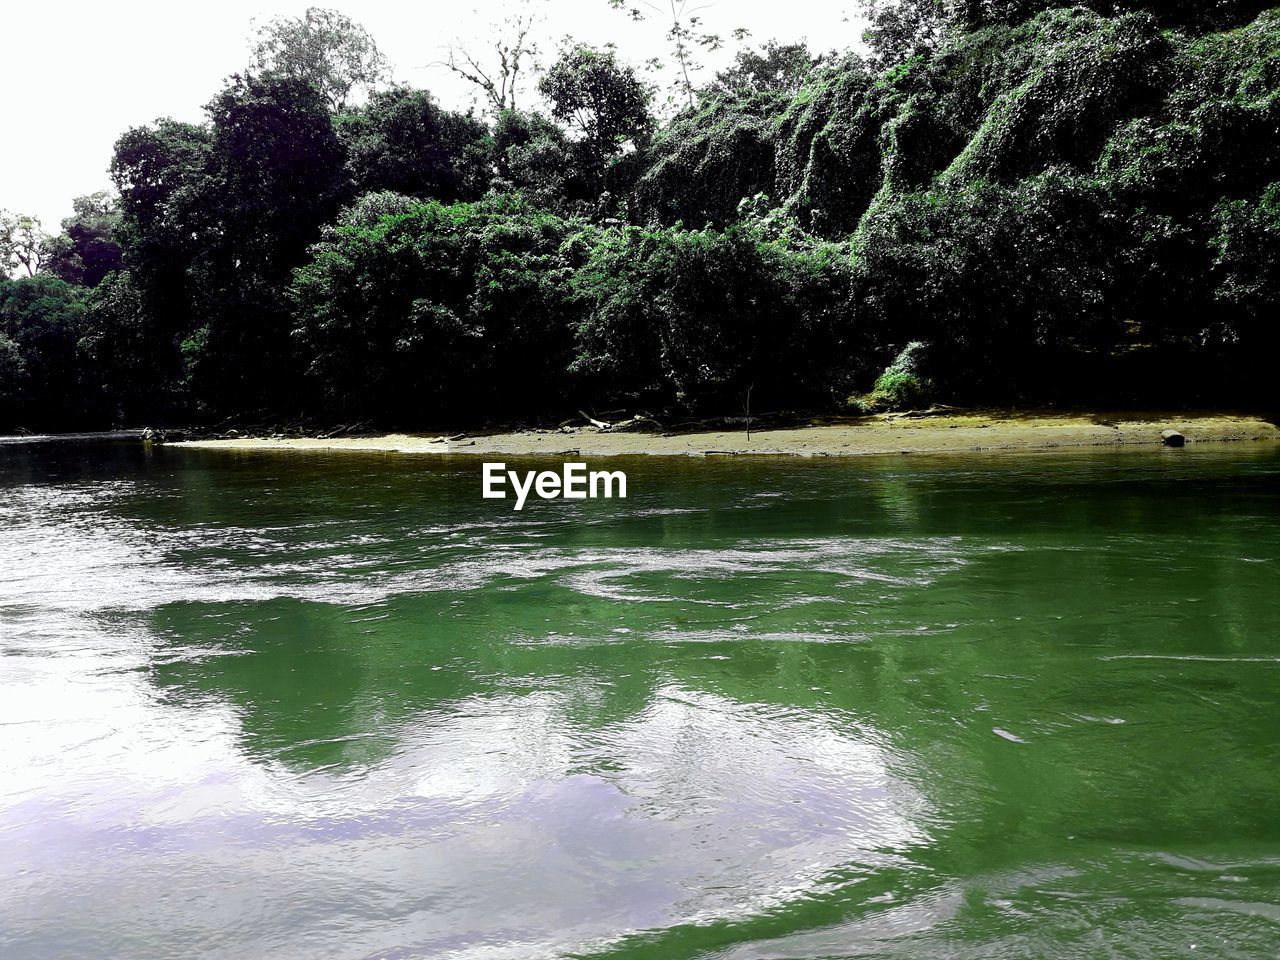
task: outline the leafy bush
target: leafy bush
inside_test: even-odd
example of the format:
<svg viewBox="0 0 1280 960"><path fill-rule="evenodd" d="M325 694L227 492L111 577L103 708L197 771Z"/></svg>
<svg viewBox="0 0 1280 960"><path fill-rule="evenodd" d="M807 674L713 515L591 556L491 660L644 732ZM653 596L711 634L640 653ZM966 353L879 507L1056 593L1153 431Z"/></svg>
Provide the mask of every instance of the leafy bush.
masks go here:
<svg viewBox="0 0 1280 960"><path fill-rule="evenodd" d="M726 231L628 228L600 231L591 238L591 248L573 282L586 316L578 329L578 356L572 369L595 391L608 390L615 396L645 397L695 408L733 409L749 388L762 405L813 402L846 391L857 350L849 302L847 261L839 247L766 238L754 229L738 226Z"/></svg>
<svg viewBox="0 0 1280 960"><path fill-rule="evenodd" d="M1280 152L1276 148L1276 132L1280 127L1280 10L1272 10L1245 27L1189 41L1179 41L1166 84L1167 95L1158 108L1119 127L1108 144L1100 165L1102 173L1142 203L1153 203L1165 210L1202 210L1225 192L1240 197L1280 176Z"/></svg>
<svg viewBox="0 0 1280 960"><path fill-rule="evenodd" d="M678 221L694 227L709 225L721 227L735 219L740 201L760 193L773 194L775 187L775 143L777 114L785 100L775 93L742 96L714 96L703 101L696 110L683 113L660 132L649 151L649 166L634 190L634 215L643 222L673 224Z"/></svg>
<svg viewBox="0 0 1280 960"><path fill-rule="evenodd" d="M1046 11L1016 29L992 28L1003 33L1003 51L982 66L985 89L999 92L987 104L983 121L945 176L952 180L983 178L1006 181L1032 175L1056 165L1090 171L1115 125L1153 107L1169 50L1149 15L1131 15L1109 20L1081 8ZM984 38L978 35L960 42L981 44Z"/></svg>
<svg viewBox="0 0 1280 960"><path fill-rule="evenodd" d="M532 204L564 213L584 207L594 199L589 160L555 123L538 113L504 110L498 116L494 133L494 147L498 177L495 188L517 191Z"/></svg>
<svg viewBox="0 0 1280 960"><path fill-rule="evenodd" d="M448 417L472 418L501 411L550 410L565 405L561 390L570 347L568 289L560 247L571 227L568 222L513 201L495 197L478 204L424 203L372 223L335 226L311 249L309 262L296 272L289 294L296 323L296 338L313 384L327 411L344 416L373 416L387 422L441 422Z"/></svg>
<svg viewBox="0 0 1280 960"><path fill-rule="evenodd" d="M1043 370L1069 354L1114 350L1124 335L1123 317L1117 312L1115 250L1125 248L1125 223L1113 215L1107 193L1088 181L1054 170L1012 186L980 182L959 189L886 197L869 212L854 239L858 291L867 319L881 343L931 342L940 360L939 387L961 400L1029 397L1050 387Z"/></svg>
<svg viewBox="0 0 1280 960"><path fill-rule="evenodd" d="M847 236L854 228L882 183L882 159L879 138L882 125L892 117L896 104L899 70L876 81L861 61L853 57L817 68L780 116L776 156L777 196L805 227L825 237Z"/></svg>
<svg viewBox="0 0 1280 960"><path fill-rule="evenodd" d="M1280 183L1273 183L1255 200L1224 201L1214 213L1219 231L1213 241L1215 256L1214 265L1219 281L1216 293L1218 302L1229 311L1232 338L1244 346L1253 357L1265 357L1268 364L1274 359L1276 346L1280 345L1280 325L1276 322L1280 303Z"/></svg>
<svg viewBox="0 0 1280 960"><path fill-rule="evenodd" d="M851 398L849 406L857 412L864 413L918 409L930 404L934 390L934 384L924 373L927 345L917 340L906 346L888 368L878 377L870 394Z"/></svg>
<svg viewBox="0 0 1280 960"><path fill-rule="evenodd" d="M1116 16L1137 10L1147 10L1158 16L1162 26L1188 28L1195 31L1216 30L1246 22L1271 5L1268 0L1150 0L1086 0L1082 5L1104 16ZM972 30L998 23L1017 24L1044 10L1062 6L1061 0L952 0L951 17L959 28Z"/></svg>
<svg viewBox="0 0 1280 960"><path fill-rule="evenodd" d="M399 88L374 93L367 105L337 119L337 131L347 153L347 166L358 192L394 191L410 196L447 201L477 199L487 190L492 146L490 135L485 125L473 116L444 110L427 91Z"/></svg>
<svg viewBox="0 0 1280 960"><path fill-rule="evenodd" d="M88 416L92 409L77 347L84 310L81 290L59 279L39 274L14 280L0 279L0 427L26 426L47 429L64 428Z"/></svg>

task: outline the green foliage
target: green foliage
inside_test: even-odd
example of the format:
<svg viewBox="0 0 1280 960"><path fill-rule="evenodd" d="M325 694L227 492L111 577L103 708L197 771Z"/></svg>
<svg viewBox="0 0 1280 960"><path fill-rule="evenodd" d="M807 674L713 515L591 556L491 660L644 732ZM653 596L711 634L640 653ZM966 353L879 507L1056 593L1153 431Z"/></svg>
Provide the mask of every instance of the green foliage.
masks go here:
<svg viewBox="0 0 1280 960"><path fill-rule="evenodd" d="M158 224L158 241L165 254L175 258L159 276L144 268L137 273L149 303L177 300L185 323L171 333L174 342L191 344L176 372L212 412L233 412L273 406L295 397L297 368L291 352L290 326L282 295L293 267L302 261L307 245L319 236L320 225L331 220L350 191L342 150L321 94L305 82L278 76L264 78L235 76L207 108L210 120L207 144L191 164L174 171L175 190L162 210L174 218ZM122 205L136 205L132 180L121 185ZM170 245L167 227L180 228L183 239Z"/></svg>
<svg viewBox="0 0 1280 960"><path fill-rule="evenodd" d="M807 403L847 390L856 332L849 310L847 261L836 247L767 239L754 229L737 226L726 231L629 228L602 231L589 239L590 251L572 282L585 312L578 334L578 355L573 368L593 392L721 409L738 401L749 388L762 404Z"/></svg>
<svg viewBox="0 0 1280 960"><path fill-rule="evenodd" d="M116 238L121 216L114 197L104 191L73 199L73 216L62 221L62 233L45 244L43 269L70 283L95 288L107 275L123 267L123 251Z"/></svg>
<svg viewBox="0 0 1280 960"><path fill-rule="evenodd" d="M110 274L84 299L85 309L80 346L101 395L102 411L112 423L134 424L156 417L167 420L187 414L189 401L183 394L179 380L180 356L177 338L182 335L178 324L157 308L154 300L133 272L126 270Z"/></svg>
<svg viewBox="0 0 1280 960"><path fill-rule="evenodd" d="M1104 16L1114 17L1139 10L1148 11L1158 17L1162 26L1185 28L1195 32L1223 29L1249 21L1271 6L1269 0L1154 0L1087 0L1079 5L1090 9ZM995 24L1018 24L1045 10L1063 6L1060 0L949 0L948 16L956 29L975 30Z"/></svg>
<svg viewBox="0 0 1280 960"><path fill-rule="evenodd" d="M333 227L311 251L308 263L296 272L289 294L294 311L299 349L308 360L308 371L328 410L335 413L434 423L526 408L545 410L560 406L564 370L569 360L568 290L560 247L570 231L570 223L517 202L496 198L477 204L421 204L372 224Z"/></svg>
<svg viewBox="0 0 1280 960"><path fill-rule="evenodd" d="M40 269L46 246L46 238L39 219L30 215L18 214L0 209L0 279L20 271L30 278Z"/></svg>
<svg viewBox="0 0 1280 960"><path fill-rule="evenodd" d="M620 64L613 49L600 50L584 44L577 44L563 51L539 81L539 90L551 105L553 116L580 134L590 153L601 162L628 146L643 146L652 134L653 120L649 112L650 93L631 68Z"/></svg>
<svg viewBox="0 0 1280 960"><path fill-rule="evenodd" d="M21 410L28 393L25 361L22 349L8 334L0 333L0 428L11 429L20 423Z"/></svg>
<svg viewBox="0 0 1280 960"><path fill-rule="evenodd" d="M1214 212L1218 232L1213 240L1214 266L1219 279L1216 295L1218 302L1228 310L1231 320L1231 334L1253 355L1271 360L1280 341L1280 326L1277 322L1280 304L1280 183L1271 183L1258 199L1223 201Z"/></svg>
<svg viewBox="0 0 1280 960"><path fill-rule="evenodd" d="M770 40L757 49L744 48L737 53L731 66L719 73L710 88L711 93L739 97L763 93L772 93L793 95L800 89L824 58L813 54L804 42L786 44Z"/></svg>
<svg viewBox="0 0 1280 960"><path fill-rule="evenodd" d="M337 119L337 130L346 152L349 171L358 194L387 190L421 198L448 201L479 198L488 186L492 145L488 129L472 115L456 113L440 108L428 91L397 88L373 94L367 105Z"/></svg>
<svg viewBox="0 0 1280 960"><path fill-rule="evenodd" d="M370 90L389 75L386 60L365 28L336 10L309 6L301 18L277 17L261 28L254 49L253 68L261 72L272 72L309 85L323 96L330 109L339 111L346 107L352 94L359 90Z"/></svg>
<svg viewBox="0 0 1280 960"><path fill-rule="evenodd" d="M1123 317L1117 313L1122 276L1115 268L1116 251L1126 244L1125 224L1113 215L1107 194L1091 183L1055 169L1010 187L982 181L958 189L887 197L871 210L854 239L860 297L871 323L886 344L922 340L932 343L935 356L945 357L945 368L932 372L940 387L959 400L1023 399L1048 386L1042 373L1065 355L1114 350L1123 337Z"/></svg>
<svg viewBox="0 0 1280 960"><path fill-rule="evenodd" d="M1280 152L1275 149L1276 130L1280 127L1280 11L1270 11L1247 26L1195 40L1180 42L1173 59L1164 102L1150 113L1120 127L1107 146L1100 169L1121 188L1139 196L1142 201L1170 210L1201 209L1223 193L1241 195L1280 176Z"/></svg>
<svg viewBox="0 0 1280 960"><path fill-rule="evenodd" d="M563 212L588 205L594 196L591 171L577 144L570 141L562 130L547 118L538 113L506 110L498 115L494 133L494 147L499 181L493 186L518 192L536 205Z"/></svg>
<svg viewBox="0 0 1280 960"><path fill-rule="evenodd" d="M983 89L997 90L971 140L946 173L950 179L987 178L1007 181L1036 174L1054 165L1069 165L1085 171L1092 168L1115 125L1153 107L1170 50L1150 15L1130 15L1108 20L1079 7L1043 13L1016 29L1005 31L1004 50L984 66ZM986 38L978 37L965 42L981 42Z"/></svg>
<svg viewBox="0 0 1280 960"><path fill-rule="evenodd" d="M210 131L205 127L164 119L153 126L134 128L124 133L115 144L110 172L119 195L122 238L132 257L151 269L160 269L189 258L193 237L199 228L204 168L209 161Z"/></svg>
<svg viewBox="0 0 1280 960"><path fill-rule="evenodd" d="M633 191L634 214L642 221L722 226L734 220L742 200L760 193L771 194L775 188L775 119L783 100L776 94L758 94L738 97L714 96L704 98L697 110L680 115L659 133L650 150L648 167Z"/></svg>
<svg viewBox="0 0 1280 960"><path fill-rule="evenodd" d="M877 83L863 62L853 57L819 68L779 118L776 158L778 196L806 227L826 237L846 236L854 229L882 182L882 164L879 138L882 125L893 115L889 104L894 98L895 77Z"/></svg>
<svg viewBox="0 0 1280 960"><path fill-rule="evenodd" d="M79 289L55 277L41 274L14 280L0 279L0 427L21 426L46 429L65 428L88 416L91 408L82 386L80 358L77 347L84 310Z"/></svg>
<svg viewBox="0 0 1280 960"><path fill-rule="evenodd" d="M946 0L858 0L868 23L862 37L880 68L891 67L936 49L943 41L952 24Z"/></svg>
<svg viewBox="0 0 1280 960"><path fill-rule="evenodd" d="M848 405L855 411L863 414L885 411L898 411L928 407L934 391L934 384L924 373L928 345L916 340L906 345L893 362L876 380L872 392L868 395L851 398Z"/></svg>
<svg viewBox="0 0 1280 960"><path fill-rule="evenodd" d="M405 425L561 413L580 400L739 412L750 389L754 408L832 404L860 389L870 409L923 405L936 393L954 401L1035 402L1121 397L1153 403L1162 381L1177 400L1216 383L1236 396L1264 396L1280 298L1280 11L1249 0L1094 0L1069 7L1042 0L871 0L871 58L811 55L801 44L746 49L707 89L695 88L696 50L721 42L700 29L692 6L673 5L670 37L683 110L655 128L646 87L612 52L570 44L541 82L552 116L511 109L522 61L533 54L529 19L518 17L496 73L457 53L451 64L487 91L497 111L492 125L440 108L425 91L393 88L335 116L330 109L378 79L354 26L316 11L273 27L281 43L257 75L231 78L200 126L165 120L123 134L111 162L119 209L103 196L82 199L59 237L47 242L34 223L4 218L4 271L37 274L23 282L5 280L0 338L0 418L36 420L175 418L254 411L369 417ZM1229 379L1169 372L1231 370Z"/></svg>

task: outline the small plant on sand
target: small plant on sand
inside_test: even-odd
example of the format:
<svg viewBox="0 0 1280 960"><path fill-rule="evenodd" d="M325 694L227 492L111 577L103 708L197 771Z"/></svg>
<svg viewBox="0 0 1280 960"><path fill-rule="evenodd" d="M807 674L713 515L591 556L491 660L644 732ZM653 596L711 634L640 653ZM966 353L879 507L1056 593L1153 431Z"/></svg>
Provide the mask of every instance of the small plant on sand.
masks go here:
<svg viewBox="0 0 1280 960"><path fill-rule="evenodd" d="M914 341L906 345L894 361L876 380L872 391L868 394L851 396L846 403L851 411L864 414L922 408L931 404L934 388L933 382L922 374L927 345L919 341Z"/></svg>

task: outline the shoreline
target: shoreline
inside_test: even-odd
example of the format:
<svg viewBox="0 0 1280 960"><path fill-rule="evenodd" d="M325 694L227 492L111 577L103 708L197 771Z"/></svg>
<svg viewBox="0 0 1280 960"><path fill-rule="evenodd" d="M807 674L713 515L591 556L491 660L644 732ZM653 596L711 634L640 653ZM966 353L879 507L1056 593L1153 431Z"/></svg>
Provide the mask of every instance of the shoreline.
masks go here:
<svg viewBox="0 0 1280 960"><path fill-rule="evenodd" d="M744 430L673 433L610 432L591 426L517 430L460 436L392 433L370 437L202 439L165 444L179 448L243 452L262 451L358 452L409 454L612 457L637 455L698 457L740 456L846 457L879 454L944 454L1029 451L1074 448L1162 446L1161 431L1177 430L1189 445L1250 441L1280 441L1280 428L1269 420L1250 415L1215 413L1061 413L1013 411L950 411L942 413L889 415L753 431L749 441Z"/></svg>

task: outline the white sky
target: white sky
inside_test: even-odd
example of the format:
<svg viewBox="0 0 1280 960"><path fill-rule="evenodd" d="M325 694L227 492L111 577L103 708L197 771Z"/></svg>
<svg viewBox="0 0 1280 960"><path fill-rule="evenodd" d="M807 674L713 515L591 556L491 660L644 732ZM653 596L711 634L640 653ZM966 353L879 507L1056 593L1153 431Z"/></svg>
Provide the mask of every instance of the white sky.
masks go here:
<svg viewBox="0 0 1280 960"><path fill-rule="evenodd" d="M260 0L61 2L13 4L4 12L5 52L0 58L0 88L8 93L3 111L4 142L0 143L0 208L38 215L51 233L71 211L70 198L110 186L106 171L114 141L126 129L165 116L192 121L203 120L202 107L219 90L223 78L247 64L251 21L300 15L310 3ZM487 26L515 9L511 0L462 0L458 3L312 0L314 5L334 7L366 26L389 59L397 81L429 89L446 105L463 108L471 99L470 89L437 64L451 39L479 49ZM740 25L752 31L750 42L807 40L816 51L856 46L860 25L845 18L854 0L773 0L715 0L701 14L706 29L726 35ZM601 0L544 0L547 17L540 30L545 51L567 34L594 44L615 43L624 58L637 64L665 50L659 23L636 24ZM730 59L735 46L729 41L726 50L708 59L712 68Z"/></svg>

